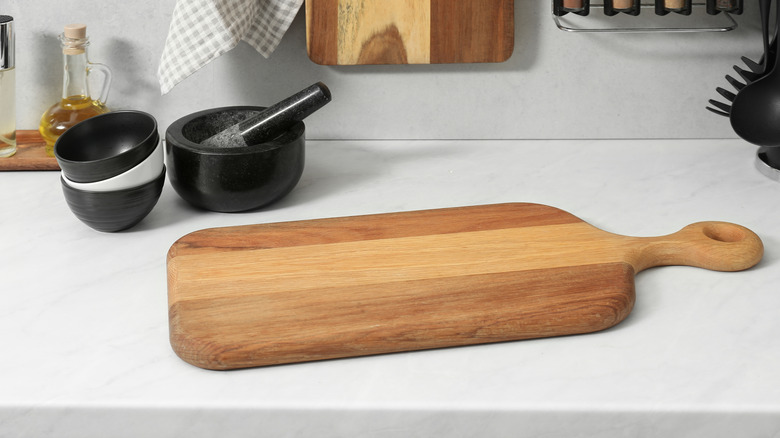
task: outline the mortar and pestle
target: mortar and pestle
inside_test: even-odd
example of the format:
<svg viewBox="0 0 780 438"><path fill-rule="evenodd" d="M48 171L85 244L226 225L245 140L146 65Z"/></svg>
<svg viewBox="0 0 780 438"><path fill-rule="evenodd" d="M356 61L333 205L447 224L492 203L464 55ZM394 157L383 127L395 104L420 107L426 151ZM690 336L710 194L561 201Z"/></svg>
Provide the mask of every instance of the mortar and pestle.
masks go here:
<svg viewBox="0 0 780 438"><path fill-rule="evenodd" d="M303 120L332 100L331 93L323 83L317 83L269 107L239 106L215 108L193 113L177 120L169 126L166 132L166 160L170 182L177 193L187 202L197 207L217 212L238 212L260 208L281 199L295 187L303 172L305 153L305 127Z"/></svg>

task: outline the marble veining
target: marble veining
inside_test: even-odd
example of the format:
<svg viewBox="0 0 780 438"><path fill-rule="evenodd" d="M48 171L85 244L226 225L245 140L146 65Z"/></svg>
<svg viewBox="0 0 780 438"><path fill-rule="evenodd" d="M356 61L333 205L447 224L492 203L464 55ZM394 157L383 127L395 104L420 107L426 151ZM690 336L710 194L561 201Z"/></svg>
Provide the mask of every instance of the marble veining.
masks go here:
<svg viewBox="0 0 780 438"><path fill-rule="evenodd" d="M139 224L128 231L107 234L94 231L74 218L64 203L56 172L0 172L0 255L0 437L210 436L229 430L231 436L424 436L657 436L762 437L780 434L780 353L778 227L780 186L753 168L755 149L737 140L654 140L650 141L309 141L302 180L288 196L265 209L235 214L204 211L188 206L167 182L155 209ZM642 272L636 277L637 303L628 319L614 328L595 334L223 372L201 371L177 358L168 344L165 254L173 241L192 231L213 227L515 201L543 203L561 208L603 229L636 236L667 234L698 220L726 220L747 226L763 238L767 255L756 268L740 273L722 273L684 267L661 267Z"/></svg>

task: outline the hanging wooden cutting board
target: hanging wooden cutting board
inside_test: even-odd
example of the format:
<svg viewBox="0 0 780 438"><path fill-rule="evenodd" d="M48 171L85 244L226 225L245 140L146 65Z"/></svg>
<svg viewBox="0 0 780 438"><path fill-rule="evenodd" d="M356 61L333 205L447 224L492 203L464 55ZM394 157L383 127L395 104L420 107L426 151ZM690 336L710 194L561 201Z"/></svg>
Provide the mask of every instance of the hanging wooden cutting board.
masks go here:
<svg viewBox="0 0 780 438"><path fill-rule="evenodd" d="M764 249L758 236L742 226L718 222L696 223L666 237L644 238L621 236L600 230L559 209L535 204L492 205L200 230L180 238L170 249L167 259L170 337L174 351L185 361L206 369L227 369L593 332L616 325L628 315L634 305L634 274L649 267L678 264L728 271L747 269L760 261Z"/></svg>
<svg viewBox="0 0 780 438"><path fill-rule="evenodd" d="M315 63L326 65L386 64L421 64L503 62L511 56L514 44L514 0L306 0L307 52Z"/></svg>

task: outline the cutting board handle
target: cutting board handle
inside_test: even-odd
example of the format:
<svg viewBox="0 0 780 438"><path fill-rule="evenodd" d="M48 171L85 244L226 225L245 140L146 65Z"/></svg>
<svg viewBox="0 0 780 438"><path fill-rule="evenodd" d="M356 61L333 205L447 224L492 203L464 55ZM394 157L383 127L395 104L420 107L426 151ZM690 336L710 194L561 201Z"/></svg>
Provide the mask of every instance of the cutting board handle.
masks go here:
<svg viewBox="0 0 780 438"><path fill-rule="evenodd" d="M632 263L637 272L655 266L681 265L698 267L718 271L738 271L747 269L757 264L763 256L763 245L761 239L749 229L732 223L707 221L692 224L675 233L665 236L646 238L637 238L637 252Z"/></svg>

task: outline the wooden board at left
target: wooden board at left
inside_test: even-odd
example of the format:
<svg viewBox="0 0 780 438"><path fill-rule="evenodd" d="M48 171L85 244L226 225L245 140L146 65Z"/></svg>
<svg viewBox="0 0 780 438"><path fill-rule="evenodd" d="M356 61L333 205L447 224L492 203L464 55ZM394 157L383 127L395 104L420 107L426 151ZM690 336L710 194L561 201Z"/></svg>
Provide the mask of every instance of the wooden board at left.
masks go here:
<svg viewBox="0 0 780 438"><path fill-rule="evenodd" d="M13 156L5 158L0 158L0 171L38 171L61 170L55 158L46 154L45 147L45 143L37 130L17 130L17 151Z"/></svg>

